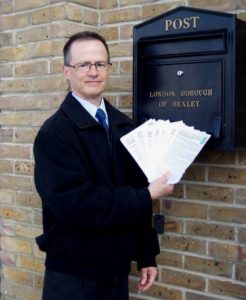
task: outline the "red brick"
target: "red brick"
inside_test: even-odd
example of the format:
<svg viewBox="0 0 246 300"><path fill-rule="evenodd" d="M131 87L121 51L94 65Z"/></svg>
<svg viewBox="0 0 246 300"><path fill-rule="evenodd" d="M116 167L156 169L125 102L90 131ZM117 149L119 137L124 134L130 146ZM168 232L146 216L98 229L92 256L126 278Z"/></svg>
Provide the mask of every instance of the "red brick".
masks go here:
<svg viewBox="0 0 246 300"><path fill-rule="evenodd" d="M133 7L131 8L124 8L105 11L104 10L101 14L101 24L107 24L123 22L130 21L135 21L140 19L141 13L140 7Z"/></svg>
<svg viewBox="0 0 246 300"><path fill-rule="evenodd" d="M0 67L0 71L2 79L4 77L12 77L13 75L13 64L1 64Z"/></svg>
<svg viewBox="0 0 246 300"><path fill-rule="evenodd" d="M246 282L246 264L244 263L240 263L242 264L236 264L236 280Z"/></svg>
<svg viewBox="0 0 246 300"><path fill-rule="evenodd" d="M124 91L128 92L131 91L132 87L132 80L130 76L125 76L123 77L110 77L109 80L108 84L107 91L109 90L114 91Z"/></svg>
<svg viewBox="0 0 246 300"><path fill-rule="evenodd" d="M28 79L3 79L0 83L0 87L2 92L6 93L21 92L29 92L31 89L31 81Z"/></svg>
<svg viewBox="0 0 246 300"><path fill-rule="evenodd" d="M165 232L174 233L183 233L184 231L184 222L182 220L173 218L171 217L165 217Z"/></svg>
<svg viewBox="0 0 246 300"><path fill-rule="evenodd" d="M32 275L28 272L22 271L17 269L13 267L6 267L6 265L3 269L3 275L6 280L12 281L18 284L24 285L28 285L31 286L32 284Z"/></svg>
<svg viewBox="0 0 246 300"><path fill-rule="evenodd" d="M246 7L246 0L239 0L239 7L243 9L245 9Z"/></svg>
<svg viewBox="0 0 246 300"><path fill-rule="evenodd" d="M202 166L191 165L186 171L182 179L184 180L199 181L204 181L205 179L205 172L206 168Z"/></svg>
<svg viewBox="0 0 246 300"><path fill-rule="evenodd" d="M9 173L9 174L13 173L13 162L9 160L0 160L0 173Z"/></svg>
<svg viewBox="0 0 246 300"><path fill-rule="evenodd" d="M17 267L21 267L19 268L24 269L31 271L42 273L44 273L44 264L42 260L35 258L22 255L18 257L17 263Z"/></svg>
<svg viewBox="0 0 246 300"><path fill-rule="evenodd" d="M119 108L128 108L132 107L132 95L130 94L128 95L124 95L119 97Z"/></svg>
<svg viewBox="0 0 246 300"><path fill-rule="evenodd" d="M116 43L112 44L109 45L109 49L111 57L111 58L124 56L128 56L132 55L132 43L128 42L124 42L120 43Z"/></svg>
<svg viewBox="0 0 246 300"><path fill-rule="evenodd" d="M109 9L117 7L118 3L117 4L117 0L100 0L99 3L99 8L102 9Z"/></svg>
<svg viewBox="0 0 246 300"><path fill-rule="evenodd" d="M44 260L46 256L45 252L43 252L38 248L37 244L34 244L33 247L33 253L34 257L41 258Z"/></svg>
<svg viewBox="0 0 246 300"><path fill-rule="evenodd" d="M147 296L153 297L157 297L157 299L179 300L182 300L182 296L181 291L179 291L173 288L170 288L154 283L148 290L144 292L144 296L149 297ZM130 279L129 284L129 289L131 293L136 293L137 295L137 281L135 280Z"/></svg>
<svg viewBox="0 0 246 300"><path fill-rule="evenodd" d="M181 199L184 198L184 185L182 183L178 183L174 185L174 188L172 193L170 197L177 198Z"/></svg>
<svg viewBox="0 0 246 300"><path fill-rule="evenodd" d="M34 274L34 287L41 290L43 288L44 276L40 275Z"/></svg>
<svg viewBox="0 0 246 300"><path fill-rule="evenodd" d="M32 128L28 129L16 129L14 133L15 141L17 143L33 143L35 137L38 129Z"/></svg>
<svg viewBox="0 0 246 300"><path fill-rule="evenodd" d="M193 199L203 200L208 201L215 201L219 202L232 203L233 199L233 189L224 187L213 186L209 185L201 185L187 184L186 187L186 198Z"/></svg>
<svg viewBox="0 0 246 300"><path fill-rule="evenodd" d="M50 30L49 28L50 38L56 39L54 38L65 38L77 32L83 31L86 30L91 30L92 28L90 27L91 25L78 22L74 22L66 20L62 20L62 21L53 22L49 24ZM61 50L62 50L62 46L60 49ZM60 50L58 49L57 49L58 52Z"/></svg>
<svg viewBox="0 0 246 300"><path fill-rule="evenodd" d="M15 166L14 164L15 174L23 175L27 175L31 176L32 175L33 177L34 173L34 162L32 161L16 161Z"/></svg>
<svg viewBox="0 0 246 300"><path fill-rule="evenodd" d="M120 39L127 40L132 39L133 37L133 25L127 25L129 24L121 26L120 27Z"/></svg>
<svg viewBox="0 0 246 300"><path fill-rule="evenodd" d="M218 298L215 298L211 296L201 295L200 293L198 294L190 292L186 292L185 295L186 293L186 298L184 299L189 300L218 300Z"/></svg>
<svg viewBox="0 0 246 300"><path fill-rule="evenodd" d="M10 219L18 221L25 221L27 222L31 220L31 216L30 211L22 208L11 207L5 206L3 207L1 207L0 216L5 219Z"/></svg>
<svg viewBox="0 0 246 300"><path fill-rule="evenodd" d="M38 210L34 210L33 213L33 223L39 225L43 224L42 223L42 212Z"/></svg>
<svg viewBox="0 0 246 300"><path fill-rule="evenodd" d="M232 184L245 184L246 180L246 170L244 169L234 168L214 167L210 167L209 169L209 173L208 180L211 181L223 183Z"/></svg>
<svg viewBox="0 0 246 300"><path fill-rule="evenodd" d="M16 299L25 300L32 300L36 299L38 300L42 298L41 293L42 295L42 290L37 290L36 288L32 287L21 286L17 286L15 289L15 291Z"/></svg>
<svg viewBox="0 0 246 300"><path fill-rule="evenodd" d="M239 228L238 231L238 240L241 244L242 243L246 244L246 228Z"/></svg>
<svg viewBox="0 0 246 300"><path fill-rule="evenodd" d="M244 286L239 284L233 283L229 281L221 281L213 279L210 279L209 282L209 291L220 295L234 297L237 299L240 299L245 300L246 291L246 287L244 284Z"/></svg>
<svg viewBox="0 0 246 300"><path fill-rule="evenodd" d="M143 6L142 11L142 17L143 19L147 19L152 18L168 11L169 10L179 6L183 4L183 2L181 1L174 1L176 2L170 1L172 2L165 3L161 3L146 5Z"/></svg>
<svg viewBox="0 0 246 300"><path fill-rule="evenodd" d="M3 249L10 252L14 252L30 254L32 251L32 247L31 242L26 240L14 238L15 237L1 237L1 245L2 249Z"/></svg>
<svg viewBox="0 0 246 300"><path fill-rule="evenodd" d="M6 266L15 266L15 256L13 254L1 252L0 255L0 262L1 266L5 265Z"/></svg>
<svg viewBox="0 0 246 300"><path fill-rule="evenodd" d="M3 299L2 300L15 298L15 284L12 283L14 282L8 282L10 281L3 279L5 278L1 278L1 285L2 297ZM8 298L3 298L4 297L10 297Z"/></svg>
<svg viewBox="0 0 246 300"><path fill-rule="evenodd" d="M104 27L99 29L99 33L109 42L109 41L113 41L118 40L119 36L118 31L118 27L113 25L109 26L111 27ZM110 50L110 55L112 56L111 52Z"/></svg>
<svg viewBox="0 0 246 300"><path fill-rule="evenodd" d="M54 21L60 20L65 18L66 16L65 5L62 3L61 5L53 6L46 7L35 10L31 13L32 24L37 25L35 24L48 23Z"/></svg>
<svg viewBox="0 0 246 300"><path fill-rule="evenodd" d="M1 30L7 30L21 28L25 27L29 25L29 15L27 14L20 14L16 15L0 15L0 26Z"/></svg>
<svg viewBox="0 0 246 300"><path fill-rule="evenodd" d="M184 272L180 272L167 269L162 269L161 272L161 282L181 287L202 291L204 291L206 286L205 278L204 278L200 276L191 274Z"/></svg>
<svg viewBox="0 0 246 300"><path fill-rule="evenodd" d="M18 11L27 10L35 8L40 8L38 7L43 6L49 4L49 0L29 1L31 0L23 0L19 1L16 1L15 6L15 10Z"/></svg>
<svg viewBox="0 0 246 300"><path fill-rule="evenodd" d="M13 33L11 32L0 32L0 43L2 47L6 47L10 46L14 44ZM0 5L1 7L1 3L0 1ZM1 12L1 8L0 10Z"/></svg>
<svg viewBox="0 0 246 300"><path fill-rule="evenodd" d="M11 222L11 220L3 218L2 217L1 226L1 232L2 236L14 236L15 234L15 225L13 223L9 223ZM3 212L4 214L4 209Z"/></svg>
<svg viewBox="0 0 246 300"><path fill-rule="evenodd" d="M246 261L246 246L238 246L238 250L239 254L238 257L238 261L243 262L245 263Z"/></svg>
<svg viewBox="0 0 246 300"><path fill-rule="evenodd" d="M0 10L1 14L10 13L13 11L13 1L11 0L2 0L0 3Z"/></svg>
<svg viewBox="0 0 246 300"><path fill-rule="evenodd" d="M206 219L207 217L207 206L205 205L190 203L183 201L185 202L179 202L171 200L166 200L163 202L162 213L169 216L169 215L173 216L195 218L202 219Z"/></svg>
<svg viewBox="0 0 246 300"><path fill-rule="evenodd" d="M183 263L182 262L182 255L170 252L165 251L161 251L159 255L157 257L157 264L159 265L163 265L175 267L182 268Z"/></svg>
<svg viewBox="0 0 246 300"><path fill-rule="evenodd" d="M2 187L0 190L0 203L3 204L12 204L14 202L15 198L15 193L16 195L15 191L9 190L4 190Z"/></svg>
<svg viewBox="0 0 246 300"><path fill-rule="evenodd" d="M227 244L223 243L209 242L208 247L209 251L209 255L215 258L226 260L231 260L229 261L236 260L239 256L239 248L237 245Z"/></svg>
<svg viewBox="0 0 246 300"><path fill-rule="evenodd" d="M238 151L238 161L240 165L246 165L246 151L245 149L241 149L239 150Z"/></svg>
<svg viewBox="0 0 246 300"><path fill-rule="evenodd" d="M225 226L217 224L206 223L196 222L187 222L186 233L193 236L201 236L205 237L221 239L228 240L234 240L234 235L235 235L233 226Z"/></svg>
<svg viewBox="0 0 246 300"><path fill-rule="evenodd" d="M231 277L232 275L232 262L231 264L227 262L211 259L192 256L185 256L184 268L188 270L207 274L212 275L227 277Z"/></svg>
<svg viewBox="0 0 246 300"><path fill-rule="evenodd" d="M44 92L59 91L63 91L67 89L67 82L65 78L61 76L51 77L52 76L46 76L48 77L43 77L33 78L32 81L32 91L35 92Z"/></svg>
<svg viewBox="0 0 246 300"><path fill-rule="evenodd" d="M82 10L81 6L71 3L67 3L65 8L66 12L66 15L67 19L80 22L83 20L84 21L82 18Z"/></svg>
<svg viewBox="0 0 246 300"><path fill-rule="evenodd" d="M14 190L23 191L31 191L32 189L31 182L31 178L18 176L6 175L0 174L0 184L1 188Z"/></svg>
<svg viewBox="0 0 246 300"><path fill-rule="evenodd" d="M23 145L7 144L1 144L0 147L0 158L11 158L28 159L30 158L32 149L31 146L27 145Z"/></svg>
<svg viewBox="0 0 246 300"><path fill-rule="evenodd" d="M37 75L42 74L47 74L48 72L48 62L46 61L33 61L31 62L15 64L15 74L18 76Z"/></svg>
<svg viewBox="0 0 246 300"><path fill-rule="evenodd" d="M35 227L32 225L31 224L27 225L18 224L16 227L16 236L18 236L33 239L38 236L42 233L42 229L39 227Z"/></svg>
<svg viewBox="0 0 246 300"><path fill-rule="evenodd" d="M245 209L234 207L210 207L209 215L211 220L229 222L246 224L246 207Z"/></svg>
<svg viewBox="0 0 246 300"><path fill-rule="evenodd" d="M132 71L132 61L121 61L120 64L120 74L124 74L122 75L126 74L127 76L127 74L131 75Z"/></svg>
<svg viewBox="0 0 246 300"><path fill-rule="evenodd" d="M57 40L52 40L36 42L33 47L33 57L44 57L54 55L62 55L62 49L65 43L65 40L61 39Z"/></svg>
<svg viewBox="0 0 246 300"><path fill-rule="evenodd" d="M30 42L40 41L41 40L45 40L49 38L48 29L48 27L46 26L41 27L40 25L40 27L28 28L23 30L19 30L16 34L16 40L18 44Z"/></svg>
<svg viewBox="0 0 246 300"><path fill-rule="evenodd" d="M18 45L20 46L1 48L0 51L0 60L3 62L12 62L20 60L29 59L32 55L32 48L30 45L26 44L24 45Z"/></svg>
<svg viewBox="0 0 246 300"><path fill-rule="evenodd" d="M178 236L173 236L165 234L161 239L161 247L165 249L172 249L187 252L192 252L196 253L205 254L206 248L206 242L201 240L190 238L192 237Z"/></svg>
<svg viewBox="0 0 246 300"><path fill-rule="evenodd" d="M235 190L235 200L237 204L241 204L246 205L246 188L239 188Z"/></svg>
<svg viewBox="0 0 246 300"><path fill-rule="evenodd" d="M41 201L39 195L36 193L32 193L22 192L18 191L16 195L16 204L21 206L24 207L40 208L41 206Z"/></svg>

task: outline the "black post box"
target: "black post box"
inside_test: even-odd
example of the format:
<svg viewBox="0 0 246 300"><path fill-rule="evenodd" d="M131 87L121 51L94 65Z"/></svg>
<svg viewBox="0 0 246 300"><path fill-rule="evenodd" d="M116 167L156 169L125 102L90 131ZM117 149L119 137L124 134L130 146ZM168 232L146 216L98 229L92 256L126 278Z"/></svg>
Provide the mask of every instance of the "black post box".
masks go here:
<svg viewBox="0 0 246 300"><path fill-rule="evenodd" d="M237 146L246 146L246 23L237 19L236 15L186 7L180 7L135 26L133 38L134 47L133 52L133 114L135 125L139 125L149 118L166 119L173 121L183 120L187 125L193 126L197 129L210 133L212 137L208 144L211 148L228 150L232 150Z"/></svg>

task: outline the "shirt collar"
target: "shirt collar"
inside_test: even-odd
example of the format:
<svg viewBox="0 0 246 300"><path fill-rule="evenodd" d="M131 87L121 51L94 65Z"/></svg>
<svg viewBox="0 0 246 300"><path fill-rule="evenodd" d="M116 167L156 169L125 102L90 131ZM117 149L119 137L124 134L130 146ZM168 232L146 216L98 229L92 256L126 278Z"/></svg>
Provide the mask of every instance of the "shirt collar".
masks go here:
<svg viewBox="0 0 246 300"><path fill-rule="evenodd" d="M105 105L104 99L102 98L99 106L97 106L93 104L87 100L85 100L73 93L72 94L73 96L86 110L94 119L98 121L96 117L95 116L98 108L102 109L104 112L106 116L106 121L108 125L108 117Z"/></svg>

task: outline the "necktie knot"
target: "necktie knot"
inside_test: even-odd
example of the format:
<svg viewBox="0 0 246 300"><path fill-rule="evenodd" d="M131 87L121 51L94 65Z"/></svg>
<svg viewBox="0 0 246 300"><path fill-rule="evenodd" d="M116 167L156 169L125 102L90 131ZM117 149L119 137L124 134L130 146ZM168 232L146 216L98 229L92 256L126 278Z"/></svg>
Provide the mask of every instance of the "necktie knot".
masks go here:
<svg viewBox="0 0 246 300"><path fill-rule="evenodd" d="M104 111L100 108L98 108L96 114L97 115L95 115L98 120L99 123L107 130L108 130L108 126L106 120L106 115Z"/></svg>

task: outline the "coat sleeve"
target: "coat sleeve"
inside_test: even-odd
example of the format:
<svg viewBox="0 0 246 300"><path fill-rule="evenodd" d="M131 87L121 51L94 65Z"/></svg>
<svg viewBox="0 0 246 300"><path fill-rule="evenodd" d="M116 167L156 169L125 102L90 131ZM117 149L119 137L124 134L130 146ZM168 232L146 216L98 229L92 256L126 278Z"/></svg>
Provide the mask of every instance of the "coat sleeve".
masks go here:
<svg viewBox="0 0 246 300"><path fill-rule="evenodd" d="M143 188L135 189L130 186L124 186L118 189L113 189L112 187L104 185L96 185L89 179L88 172L82 163L74 163L82 160L75 156L79 156L74 148L63 140L58 138L55 134L51 134L46 131L41 131L36 138L34 145L35 169L35 182L37 190L41 197L43 206L48 208L55 217L63 222L78 226L84 229L100 229L111 228L115 230L140 221L151 211L152 203L148 188Z"/></svg>
<svg viewBox="0 0 246 300"><path fill-rule="evenodd" d="M138 270L141 270L142 268L149 267L157 266L155 257L160 253L159 242L158 243L157 233L155 229L150 227L148 228L147 229L143 231L143 235L141 236L139 245L140 245L138 254L136 258L137 266Z"/></svg>

